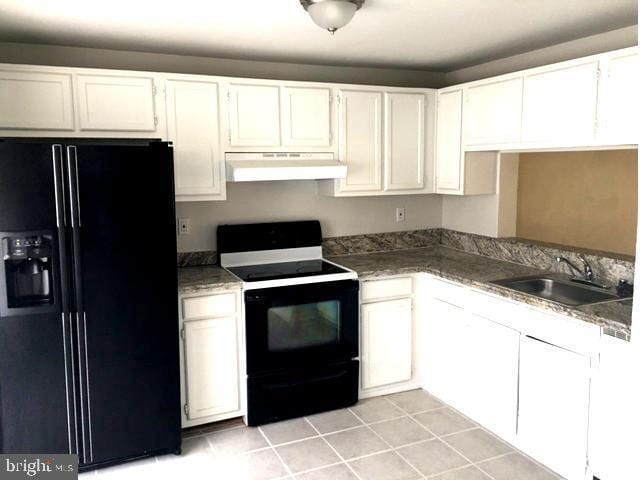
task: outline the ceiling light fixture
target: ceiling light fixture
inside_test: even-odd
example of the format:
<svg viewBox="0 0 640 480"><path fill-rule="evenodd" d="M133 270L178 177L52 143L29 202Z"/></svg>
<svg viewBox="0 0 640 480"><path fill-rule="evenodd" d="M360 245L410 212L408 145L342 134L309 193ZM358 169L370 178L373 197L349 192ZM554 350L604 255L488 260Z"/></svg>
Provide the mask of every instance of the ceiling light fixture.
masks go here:
<svg viewBox="0 0 640 480"><path fill-rule="evenodd" d="M314 22L322 28L328 30L331 34L348 24L355 14L355 13L363 4L365 0L300 0L301 5L305 8Z"/></svg>

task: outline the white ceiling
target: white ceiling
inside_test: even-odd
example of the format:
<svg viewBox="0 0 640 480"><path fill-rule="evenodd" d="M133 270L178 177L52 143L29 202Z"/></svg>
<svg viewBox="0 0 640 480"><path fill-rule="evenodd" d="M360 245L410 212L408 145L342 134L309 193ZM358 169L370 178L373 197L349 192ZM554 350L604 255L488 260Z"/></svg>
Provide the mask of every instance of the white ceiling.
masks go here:
<svg viewBox="0 0 640 480"><path fill-rule="evenodd" d="M25 42L183 54L217 57L321 64L374 66L447 71L631 25L637 24L637 0L368 0L349 25L332 36L314 25L297 0L129 0L0 0L0 41Z"/></svg>

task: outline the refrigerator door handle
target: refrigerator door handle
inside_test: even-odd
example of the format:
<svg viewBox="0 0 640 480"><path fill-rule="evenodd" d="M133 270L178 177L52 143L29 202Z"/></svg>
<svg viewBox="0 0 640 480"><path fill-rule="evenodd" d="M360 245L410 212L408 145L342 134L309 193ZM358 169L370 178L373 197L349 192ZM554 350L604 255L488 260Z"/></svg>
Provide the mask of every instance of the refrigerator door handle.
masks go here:
<svg viewBox="0 0 640 480"><path fill-rule="evenodd" d="M64 167L63 148L61 144L52 144L52 150L56 219L58 237L59 273L59 289L58 295L60 299L63 342L63 346L68 432L69 453L78 453L78 432L79 426L77 416L76 370L74 356L73 328L70 310L69 279L67 265L67 231L66 192L64 180Z"/></svg>
<svg viewBox="0 0 640 480"><path fill-rule="evenodd" d="M70 316L68 325L67 323L66 312L61 312L63 340L63 351L65 362L65 386L66 394L68 434L69 452L71 454L77 453L78 437L77 428L75 390L75 369L73 357L71 350L72 346Z"/></svg>
<svg viewBox="0 0 640 480"><path fill-rule="evenodd" d="M88 377L86 339L86 316L83 315L83 322L81 322L81 316L80 312L75 312L76 324L77 343L80 348L78 353L80 393L80 412L82 423L83 463L91 463L93 459L89 397ZM87 451L87 440L89 444L89 448Z"/></svg>
<svg viewBox="0 0 640 480"><path fill-rule="evenodd" d="M81 246L81 237L80 232L81 222L78 177L78 168L77 147L73 145L67 145L67 170L71 225L71 237L73 248L73 260L72 271L75 299L74 309L75 321L75 339L78 356L77 361L77 373L79 393L78 397L79 403L80 425L81 435L79 439L82 447L81 463L89 463L93 462L92 431L90 414L89 375L87 363L88 358L87 347L86 318L84 313L82 285Z"/></svg>
<svg viewBox="0 0 640 480"><path fill-rule="evenodd" d="M54 180L55 205L56 215L56 223L57 227L66 226L66 217L64 197L64 192L62 178L62 144L53 144L52 149Z"/></svg>
<svg viewBox="0 0 640 480"><path fill-rule="evenodd" d="M88 359L87 336L87 321L86 312L83 312L83 330L84 350L85 362L84 364L85 368L86 394L87 416L88 421L87 423L88 427L89 443L89 452L90 460L93 461L93 452L92 433L91 406L89 382L89 364Z"/></svg>
<svg viewBox="0 0 640 480"><path fill-rule="evenodd" d="M73 229L77 226L81 226L80 205L79 198L78 177L77 158L77 147L72 145L67 146L67 171L70 194L71 225Z"/></svg>

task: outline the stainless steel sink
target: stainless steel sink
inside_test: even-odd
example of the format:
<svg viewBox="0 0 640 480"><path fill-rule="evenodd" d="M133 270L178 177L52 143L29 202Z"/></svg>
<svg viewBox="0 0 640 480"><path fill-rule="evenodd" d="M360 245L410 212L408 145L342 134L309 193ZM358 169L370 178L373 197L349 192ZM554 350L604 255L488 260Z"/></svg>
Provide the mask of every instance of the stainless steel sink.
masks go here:
<svg viewBox="0 0 640 480"><path fill-rule="evenodd" d="M520 278L512 278L493 281L491 283L521 292L556 302L569 306L578 306L620 300L621 298L612 290L605 289L594 286L577 283L567 280L556 279L549 277L522 277Z"/></svg>

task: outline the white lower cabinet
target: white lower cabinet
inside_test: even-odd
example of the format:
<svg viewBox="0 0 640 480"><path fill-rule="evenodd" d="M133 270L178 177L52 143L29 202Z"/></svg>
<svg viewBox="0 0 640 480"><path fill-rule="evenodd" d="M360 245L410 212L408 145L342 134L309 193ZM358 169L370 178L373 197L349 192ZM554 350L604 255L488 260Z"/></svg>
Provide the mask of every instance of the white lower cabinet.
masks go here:
<svg viewBox="0 0 640 480"><path fill-rule="evenodd" d="M467 332L466 355L469 359L467 376L469 383L468 388L470 395L465 398L464 404L469 416L482 425L506 440L511 442L515 439L518 402L518 361L520 345L520 332L478 315L472 314Z"/></svg>
<svg viewBox="0 0 640 480"><path fill-rule="evenodd" d="M423 342L423 363L422 367L424 388L429 392L455 407L460 408L467 384L466 355L464 343L466 339L464 334L465 310L461 307L436 298L429 298L427 302Z"/></svg>
<svg viewBox="0 0 640 480"><path fill-rule="evenodd" d="M422 348L424 388L508 441L515 440L517 404L519 332L477 315L471 314L462 303L458 305L436 298L430 298L426 310L424 341Z"/></svg>
<svg viewBox="0 0 640 480"><path fill-rule="evenodd" d="M188 427L244 415L244 384L243 380L244 364L244 348L242 323L239 308L239 292L226 292L213 295L204 295L181 298L181 380L183 409L182 418L182 427Z"/></svg>
<svg viewBox="0 0 640 480"><path fill-rule="evenodd" d="M412 375L412 319L411 298L378 302L363 305L361 310L362 366L363 375L362 382L362 389L377 387L410 380Z"/></svg>
<svg viewBox="0 0 640 480"><path fill-rule="evenodd" d="M640 387L633 365L639 365L640 353L634 343L604 335L601 342L598 368L595 380L592 384L592 394L589 451L593 475L603 480L623 480L640 478L640 463L638 459L638 443L635 439L640 425L640 414L637 409L640 404Z"/></svg>
<svg viewBox="0 0 640 480"><path fill-rule="evenodd" d="M419 330L413 310L413 277L389 277L380 279L361 281L360 334L360 398L368 397L418 388L420 383L416 365L416 345L418 340Z"/></svg>
<svg viewBox="0 0 640 480"><path fill-rule="evenodd" d="M590 392L590 358L528 336L522 339L520 357L520 377L517 444L520 449L569 480L582 480L586 478Z"/></svg>
<svg viewBox="0 0 640 480"><path fill-rule="evenodd" d="M240 406L237 337L236 317L223 317L211 319L187 321L184 325L184 329L187 418L191 420L232 411L239 410Z"/></svg>
<svg viewBox="0 0 640 480"><path fill-rule="evenodd" d="M589 473L588 448L593 350L599 341L600 328L565 317L551 315L511 301L480 293L463 286L429 277L415 295L424 327L420 343L422 387L559 474L570 480L587 480Z"/></svg>

